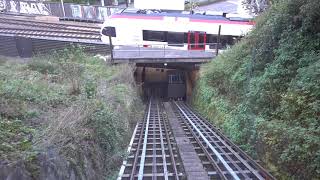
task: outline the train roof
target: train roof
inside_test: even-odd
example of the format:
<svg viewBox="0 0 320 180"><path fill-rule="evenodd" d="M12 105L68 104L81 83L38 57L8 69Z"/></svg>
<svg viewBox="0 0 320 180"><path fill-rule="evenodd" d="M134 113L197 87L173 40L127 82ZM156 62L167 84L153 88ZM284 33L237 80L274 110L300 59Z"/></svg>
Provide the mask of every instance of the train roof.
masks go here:
<svg viewBox="0 0 320 180"><path fill-rule="evenodd" d="M248 22L252 21L252 18L238 16L233 14L230 18L226 13L209 11L195 11L192 13L189 11L172 11L152 10L142 10L131 8L127 8L115 14L116 15L130 16L141 17L177 17L195 19L204 20L208 20L229 21L235 21Z"/></svg>

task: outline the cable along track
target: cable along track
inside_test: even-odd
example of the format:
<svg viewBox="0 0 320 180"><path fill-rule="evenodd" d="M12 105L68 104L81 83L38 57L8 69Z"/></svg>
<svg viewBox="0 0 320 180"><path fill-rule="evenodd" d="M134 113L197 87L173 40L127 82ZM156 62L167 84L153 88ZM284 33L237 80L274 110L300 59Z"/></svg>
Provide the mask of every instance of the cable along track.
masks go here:
<svg viewBox="0 0 320 180"><path fill-rule="evenodd" d="M238 147L229 140L217 129L191 110L185 103L181 102L172 102L171 106L174 110L181 123L185 130L186 134L188 134L190 139L194 139L193 144L195 148L203 160L203 164L206 168L211 179L274 179L271 175L246 154Z"/></svg>

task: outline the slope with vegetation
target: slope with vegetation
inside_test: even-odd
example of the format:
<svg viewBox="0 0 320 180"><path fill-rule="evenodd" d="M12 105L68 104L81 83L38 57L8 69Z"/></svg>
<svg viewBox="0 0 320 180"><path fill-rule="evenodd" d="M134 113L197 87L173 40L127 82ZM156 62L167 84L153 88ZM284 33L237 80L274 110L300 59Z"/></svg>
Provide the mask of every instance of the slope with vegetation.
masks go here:
<svg viewBox="0 0 320 180"><path fill-rule="evenodd" d="M9 177L13 179L101 179L110 178L119 166L131 134L135 119L139 119L142 112L142 105L137 93L132 75L133 67L124 64L115 66L108 65L102 60L85 55L79 48L72 48L49 56L36 58L27 63L16 62L2 59L0 65L0 180Z"/></svg>
<svg viewBox="0 0 320 180"><path fill-rule="evenodd" d="M320 173L320 53L320 3L313 0L275 0L270 8L256 19L256 28L244 39L226 52L220 55L215 60L201 68L201 73L194 96L193 105L215 124L221 127L223 131L245 150L265 164L276 177L283 179L320 179Z"/></svg>

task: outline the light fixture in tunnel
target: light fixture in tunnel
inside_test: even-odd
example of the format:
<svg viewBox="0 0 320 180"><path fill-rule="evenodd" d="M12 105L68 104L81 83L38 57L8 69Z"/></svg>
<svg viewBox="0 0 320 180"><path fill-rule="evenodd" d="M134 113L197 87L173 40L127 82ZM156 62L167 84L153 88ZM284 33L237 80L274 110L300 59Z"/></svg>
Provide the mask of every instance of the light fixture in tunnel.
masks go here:
<svg viewBox="0 0 320 180"><path fill-rule="evenodd" d="M167 66L167 63L164 63L164 66Z"/></svg>

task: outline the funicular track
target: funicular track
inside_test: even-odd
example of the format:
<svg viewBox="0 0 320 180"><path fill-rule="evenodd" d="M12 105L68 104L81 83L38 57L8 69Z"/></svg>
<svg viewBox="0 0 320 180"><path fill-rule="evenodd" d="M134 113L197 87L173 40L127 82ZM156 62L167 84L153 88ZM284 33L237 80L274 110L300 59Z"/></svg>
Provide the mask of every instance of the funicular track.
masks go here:
<svg viewBox="0 0 320 180"><path fill-rule="evenodd" d="M202 163L208 173L210 179L274 179L271 175L252 159L247 155L238 147L234 144L215 127L209 123L209 122L202 118L183 102L172 102L172 107L187 135L191 140L193 145L202 161Z"/></svg>
<svg viewBox="0 0 320 180"><path fill-rule="evenodd" d="M131 179L129 180L138 179L140 180L145 179L158 179L160 180L181 179L183 174L181 165L175 145L175 141L171 134L169 126L163 112L163 104L158 100L151 98L146 111L143 121L139 122L133 135L129 148L130 153L124 162L121 168L118 179Z"/></svg>
<svg viewBox="0 0 320 180"><path fill-rule="evenodd" d="M138 123L135 130L128 150L129 154L126 160L124 161L120 171L118 179L166 179L245 179L274 179L271 175L220 132L216 127L212 125L191 109L188 105L181 101L173 101L169 103L164 103L156 99L151 99L147 107L143 121ZM185 143L181 145L181 130L186 138L189 139L193 153L180 147L188 148ZM196 156L204 173L193 169L200 168L196 161L189 163L183 158L195 159L188 156L191 156ZM180 137L175 137L178 133ZM194 172L188 172L189 169ZM170 116L171 112L174 117Z"/></svg>

